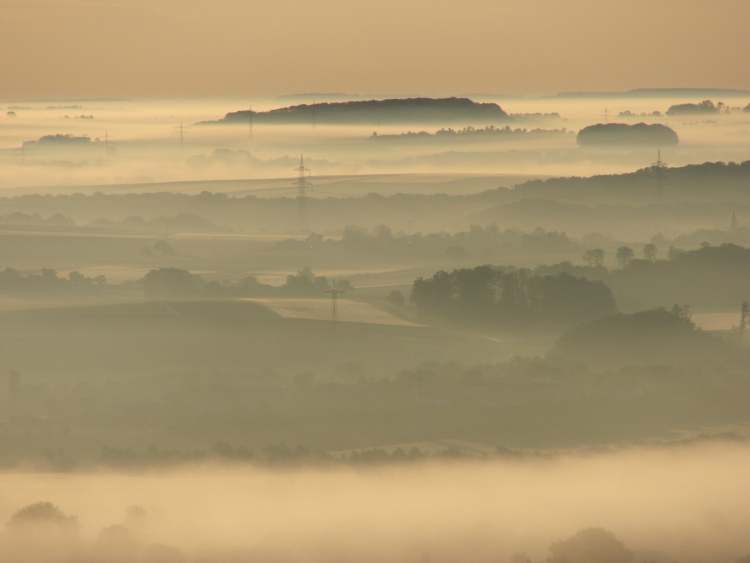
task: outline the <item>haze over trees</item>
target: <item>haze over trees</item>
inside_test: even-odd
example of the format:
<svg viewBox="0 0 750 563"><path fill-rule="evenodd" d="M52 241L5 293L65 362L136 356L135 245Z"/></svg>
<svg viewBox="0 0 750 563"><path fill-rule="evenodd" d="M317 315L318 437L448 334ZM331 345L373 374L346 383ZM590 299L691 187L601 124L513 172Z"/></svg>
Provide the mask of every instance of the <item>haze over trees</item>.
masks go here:
<svg viewBox="0 0 750 563"><path fill-rule="evenodd" d="M748 80L750 2L738 0L392 1L0 0L0 563L750 563L750 371L750 93Z"/></svg>
<svg viewBox="0 0 750 563"><path fill-rule="evenodd" d="M370 140L382 143L389 143L444 142L467 142L509 140L527 140L544 139L565 136L573 134L565 129L541 129L511 128L510 126L500 127L490 125L485 127L476 127L468 126L460 129L448 128L439 129L433 133L425 131L412 131L396 134L380 134L376 132L371 135Z"/></svg>
<svg viewBox="0 0 750 563"><path fill-rule="evenodd" d="M604 251L600 249L588 249L582 256L583 266L566 263L537 267L540 273L566 273L604 282L612 289L619 305L629 310L678 304L690 304L695 307L707 309L720 309L731 308L745 300L747 279L750 274L750 249L733 244L704 245L696 249L683 250L673 247L661 250L651 242L642 247L642 258L638 258L634 249L626 246L619 247L615 253L616 267L608 271L604 266Z"/></svg>
<svg viewBox="0 0 750 563"><path fill-rule="evenodd" d="M556 178L530 181L520 186L519 192L527 197L544 198L592 203L599 202L611 203L616 202L633 204L645 200L654 200L658 194L657 187L661 181L665 187L666 197L672 200L714 202L717 196L731 198L735 201L745 201L750 195L747 187L750 180L750 160L739 163L710 162L674 168L658 169L654 167L647 167L632 173L604 175L583 178L579 177Z"/></svg>
<svg viewBox="0 0 750 563"><path fill-rule="evenodd" d="M621 314L600 319L571 330L562 337L552 352L553 357L562 357L569 360L582 361L592 365L656 365L670 363L681 365L706 362L712 364L726 361L738 352L720 338L702 331L693 324L686 309L676 306L672 310L656 309L629 314Z"/></svg>
<svg viewBox="0 0 750 563"><path fill-rule="evenodd" d="M719 113L723 105L720 101L718 105L710 100L705 100L699 103L688 103L672 105L667 111L667 115L699 115L714 114Z"/></svg>
<svg viewBox="0 0 750 563"><path fill-rule="evenodd" d="M23 142L24 149L44 149L67 148L84 148L89 147L93 144L91 138L87 136L77 136L69 134L55 134L43 136L36 140Z"/></svg>
<svg viewBox="0 0 750 563"><path fill-rule="evenodd" d="M635 555L610 531L599 528L589 528L578 532L570 538L555 543L550 546L550 556L547 563L631 563Z"/></svg>
<svg viewBox="0 0 750 563"><path fill-rule="evenodd" d="M650 124L640 123L632 125L613 123L591 125L581 130L577 136L577 143L582 146L653 146L660 147L676 145L680 142L677 135L669 126L659 124Z"/></svg>
<svg viewBox="0 0 750 563"><path fill-rule="evenodd" d="M428 279L417 279L412 287L411 299L421 315L442 318L455 322L480 325L492 325L509 328L566 324L574 324L608 315L616 310L615 300L610 291L603 283L573 277L567 274L551 275L538 275L526 270L506 269L483 266L472 269L457 270L450 273L438 272Z"/></svg>

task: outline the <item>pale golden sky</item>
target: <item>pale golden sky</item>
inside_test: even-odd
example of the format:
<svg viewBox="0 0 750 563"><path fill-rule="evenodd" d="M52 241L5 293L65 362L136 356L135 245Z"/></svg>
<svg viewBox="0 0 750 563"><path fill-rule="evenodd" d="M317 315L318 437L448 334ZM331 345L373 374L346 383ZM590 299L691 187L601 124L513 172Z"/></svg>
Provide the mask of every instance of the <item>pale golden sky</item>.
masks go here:
<svg viewBox="0 0 750 563"><path fill-rule="evenodd" d="M0 98L28 96L142 96L255 95L330 91L379 94L550 93L567 90L678 86L750 87L750 0L166 0L0 0Z"/></svg>

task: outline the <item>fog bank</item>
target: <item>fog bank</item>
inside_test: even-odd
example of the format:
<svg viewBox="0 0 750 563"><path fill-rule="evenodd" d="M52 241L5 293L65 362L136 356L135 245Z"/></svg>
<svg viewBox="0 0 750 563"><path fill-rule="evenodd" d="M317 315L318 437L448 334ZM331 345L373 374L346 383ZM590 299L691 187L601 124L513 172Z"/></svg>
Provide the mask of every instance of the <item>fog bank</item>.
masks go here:
<svg viewBox="0 0 750 563"><path fill-rule="evenodd" d="M610 530L641 559L650 552L649 560L730 561L750 551L747 529L750 506L745 470L750 462L750 448L743 445L707 444L690 447L623 451L593 455L566 455L549 460L415 465L374 469L312 469L272 470L205 466L150 473L3 474L0 516L5 522L17 509L37 501L51 501L65 513L78 517L78 539L37 561L56 561L66 553L102 548L100 529L125 522L135 543L168 545L179 549L180 561L209 560L231 553L239 560L316 561L346 560L399 561L502 561L521 553L534 560L546 560L549 545L591 526ZM141 522L134 527L122 519L127 509L135 504L146 510ZM6 552L19 542L18 531L9 527L2 536L2 549ZM37 550L24 549L26 560L32 561ZM39 547L45 534L40 531L33 544Z"/></svg>

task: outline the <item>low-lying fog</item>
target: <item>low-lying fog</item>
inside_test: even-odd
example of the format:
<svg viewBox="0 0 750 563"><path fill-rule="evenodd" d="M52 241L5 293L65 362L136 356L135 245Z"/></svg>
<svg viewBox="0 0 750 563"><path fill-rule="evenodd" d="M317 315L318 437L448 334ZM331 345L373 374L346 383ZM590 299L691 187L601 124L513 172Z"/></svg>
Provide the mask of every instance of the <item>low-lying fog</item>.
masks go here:
<svg viewBox="0 0 750 563"><path fill-rule="evenodd" d="M656 98L507 98L475 97L476 101L493 101L514 117L507 125L513 129L546 130L542 135L495 139L399 143L373 142L371 134L399 134L411 131L436 132L447 124L418 124L339 126L316 124L289 126L255 124L250 132L249 124L208 126L197 123L219 119L229 112L250 108L260 111L297 103L312 103L313 99L286 100L278 99L111 100L0 102L0 189L25 187L121 184L173 181L292 177L300 154L304 152L315 175L399 173L569 175L622 172L644 167L655 161L656 149L594 150L577 147L575 134L585 126L600 122L663 123L673 128L682 142L677 147L665 148L663 158L674 165L713 160L743 160L749 158L750 114L740 111L750 100L730 97L722 101L734 112L704 116L664 116L669 105L698 99ZM92 145L68 150L43 151L23 143L58 134L90 137ZM451 128L482 127L490 123L452 124Z"/></svg>
<svg viewBox="0 0 750 563"><path fill-rule="evenodd" d="M747 420L750 233L750 118L749 99L731 98L699 116L665 116L668 106L689 100L665 98L478 98L498 102L512 117L508 125L463 123L330 125L197 125L249 107L260 111L294 102L277 100L125 100L1 102L0 111L0 315L0 563L352 563L504 563L734 563L750 554ZM658 154L655 144L578 146L576 132L590 124L611 121L665 123L681 140ZM294 184L303 153L307 177ZM687 441L717 434L735 441ZM540 179L547 175L606 176Z"/></svg>
<svg viewBox="0 0 750 563"><path fill-rule="evenodd" d="M9 523L0 539L2 561L44 563L62 561L412 561L416 562L549 560L549 546L587 528L603 528L614 534L639 561L734 561L750 552L750 496L745 469L750 465L750 447L715 443L664 449L634 449L616 452L479 463L450 463L336 470L307 468L268 470L242 466L205 466L140 473L3 474L1 482L0 517ZM576 547L567 545L569 563L620 563L630 558L595 534ZM12 515L23 507L44 500L77 521L66 521L44 509Z"/></svg>

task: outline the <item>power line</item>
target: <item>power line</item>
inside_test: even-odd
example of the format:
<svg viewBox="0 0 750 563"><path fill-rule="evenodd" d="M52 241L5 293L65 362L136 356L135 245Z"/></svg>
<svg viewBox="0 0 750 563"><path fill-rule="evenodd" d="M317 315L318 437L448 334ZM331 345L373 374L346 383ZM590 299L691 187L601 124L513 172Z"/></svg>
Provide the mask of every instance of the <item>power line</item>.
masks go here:
<svg viewBox="0 0 750 563"><path fill-rule="evenodd" d="M307 231L307 190L312 188L312 185L309 180L310 170L305 166L304 159L304 155L300 155L299 166L297 167L298 177L296 182L298 210L298 225L301 231Z"/></svg>

